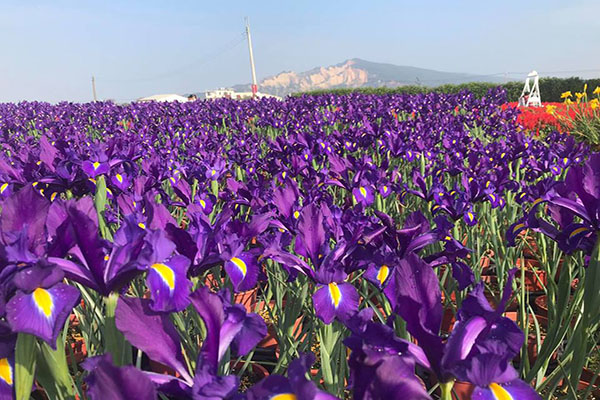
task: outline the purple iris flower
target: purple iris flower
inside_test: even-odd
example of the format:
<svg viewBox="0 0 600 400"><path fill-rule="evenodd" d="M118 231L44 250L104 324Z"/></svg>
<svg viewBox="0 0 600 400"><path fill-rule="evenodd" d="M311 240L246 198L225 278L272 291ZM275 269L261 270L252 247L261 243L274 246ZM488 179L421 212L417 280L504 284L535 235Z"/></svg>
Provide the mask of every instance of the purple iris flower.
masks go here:
<svg viewBox="0 0 600 400"><path fill-rule="evenodd" d="M129 187L131 184L131 180L127 174L123 172L124 173L115 173L111 176L110 180L113 185L118 188L122 191L127 191Z"/></svg>
<svg viewBox="0 0 600 400"><path fill-rule="evenodd" d="M57 200L51 206L48 215L48 220L46 225L51 242L48 253L49 261L60 266L67 277L97 291L105 296L119 289L140 273L136 257L140 254L143 243L144 230L140 228L132 222L126 223L115 233L115 242L111 249L109 243L99 238L97 214L91 198L85 197L77 201L71 200L65 202Z"/></svg>
<svg viewBox="0 0 600 400"><path fill-rule="evenodd" d="M14 275L13 282L17 290L15 294L6 305L6 318L14 332L28 333L38 337L48 343L52 348L56 350L56 340L72 310L76 306L80 299L79 291L75 288L62 282L64 274L57 266L41 262L32 266L21 267Z"/></svg>
<svg viewBox="0 0 600 400"><path fill-rule="evenodd" d="M315 357L312 353L306 354L300 354L299 358L292 361L288 368L288 378L278 375L271 375L255 385L247 391L246 395L248 400L291 400L295 399L318 400L333 400L338 398L317 388L316 384L305 376L309 368L314 363Z"/></svg>
<svg viewBox="0 0 600 400"><path fill-rule="evenodd" d="M199 354L195 373L193 377L188 373L181 351L181 344L175 328L167 315L152 311L148 300L123 297L119 299L116 311L116 325L130 343L145 352L151 359L171 367L180 374L181 378L168 377L161 375L150 374L149 376L158 387L158 391L176 396L184 395L194 398L210 398L210 392L218 398L224 398L234 393L238 383L235 376L218 376L217 371L219 363L227 350L231 347L233 353L242 356L250 352L267 333L266 325L259 315L252 313L247 314L242 305L231 305L223 300L228 295L218 296L202 286L189 296L193 306L203 320L207 330L207 334Z"/></svg>
<svg viewBox="0 0 600 400"><path fill-rule="evenodd" d="M143 372L132 366L128 366L118 367L114 365L110 354L105 354L87 359L82 364L82 368L89 372L85 380L88 387L86 394L91 400L100 400L104 399L125 400L131 399L148 400L155 400L157 396L156 388L152 381Z"/></svg>
<svg viewBox="0 0 600 400"><path fill-rule="evenodd" d="M466 298L458 313L458 320L446 344L438 334L440 328L442 312L441 295L437 278L432 269L415 255L411 255L396 267L392 279L384 291L394 309L406 322L407 329L417 340L427 361L423 362L422 357L416 357L419 362L433 371L441 382L447 382L456 377L468 379L464 371L475 367L482 354L493 353L498 360L502 360L504 369L517 354L524 339L524 335L513 321L501 316L511 295L511 287L516 269L510 272L501 301L496 309L492 308L485 297L483 284L479 284ZM491 376L490 380L484 390L495 388L509 382L502 379L502 375ZM479 380L471 382L477 385L483 382Z"/></svg>
<svg viewBox="0 0 600 400"><path fill-rule="evenodd" d="M364 205L365 207L371 205L374 200L374 191L371 185L365 182L361 182L360 186L357 187L352 190L353 199L358 203Z"/></svg>
<svg viewBox="0 0 600 400"><path fill-rule="evenodd" d="M6 314L6 319L14 332L22 332L34 335L47 342L52 348L56 348L56 340L67 318L79 300L80 295L77 289L62 282L64 274L56 265L43 259L45 234L44 226L48 217L49 202L35 191L31 186L27 186L4 203L0 220L0 238L3 243L2 249L8 263L3 269L0 285L2 294L14 293L10 299L3 298L0 302Z"/></svg>
<svg viewBox="0 0 600 400"><path fill-rule="evenodd" d="M373 309L364 309L351 318L346 324L353 334L343 341L351 351L348 363L350 368L350 385L353 390L355 398L363 398L374 399L390 397L388 398L396 398L400 392L403 398L430 400L424 385L415 375L415 360L425 367L429 367L428 361L420 348L409 342L396 337L394 331L390 326L378 323L372 321Z"/></svg>
<svg viewBox="0 0 600 400"><path fill-rule="evenodd" d="M94 161L87 160L82 163L82 169L89 177L93 179L99 175L108 173L110 167L109 166L108 162Z"/></svg>
<svg viewBox="0 0 600 400"><path fill-rule="evenodd" d="M145 236L145 248L137 260L141 264L139 268L147 271L147 285L150 291L152 300L151 308L155 311L168 312L175 312L184 310L189 304L189 296L192 284L187 277L187 273L190 263L189 259L181 255L175 255L176 245L167 238L164 231L154 231Z"/></svg>

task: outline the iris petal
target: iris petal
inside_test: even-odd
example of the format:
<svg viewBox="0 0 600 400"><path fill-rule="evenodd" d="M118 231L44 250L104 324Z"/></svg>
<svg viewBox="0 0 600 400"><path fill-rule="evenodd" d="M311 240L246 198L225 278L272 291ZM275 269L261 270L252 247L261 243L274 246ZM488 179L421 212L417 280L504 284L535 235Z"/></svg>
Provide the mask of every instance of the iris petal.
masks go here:
<svg viewBox="0 0 600 400"><path fill-rule="evenodd" d="M63 283L59 283L47 289L39 288L30 293L18 292L13 296L6 306L6 317L13 331L27 333L34 335L45 341L54 349L56 346L56 339L72 310L79 301L80 295L77 289L69 285Z"/></svg>
<svg viewBox="0 0 600 400"><path fill-rule="evenodd" d="M189 303L188 297L190 293L192 284L187 277L187 273L190 263L189 259L181 255L177 255L162 263L155 263L150 266L147 277L147 283L151 293L152 299L151 309L154 311L166 312L181 311L186 308Z"/></svg>

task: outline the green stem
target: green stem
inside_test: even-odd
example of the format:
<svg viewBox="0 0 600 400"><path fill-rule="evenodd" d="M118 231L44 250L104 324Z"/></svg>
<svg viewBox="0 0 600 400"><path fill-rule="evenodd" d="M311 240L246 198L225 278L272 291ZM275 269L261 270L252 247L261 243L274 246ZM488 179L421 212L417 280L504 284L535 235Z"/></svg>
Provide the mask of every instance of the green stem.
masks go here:
<svg viewBox="0 0 600 400"><path fill-rule="evenodd" d="M441 392L441 396L440 400L452 400L452 389L454 385L454 381L452 379L451 381L442 383L440 384Z"/></svg>
<svg viewBox="0 0 600 400"><path fill-rule="evenodd" d="M111 354L113 359L114 364L119 366L131 364L131 360L132 356L131 351L131 347L125 339L122 333L116 328L115 313L119 297L118 293L113 292L109 296L104 298L106 310L105 326L104 327L105 351Z"/></svg>

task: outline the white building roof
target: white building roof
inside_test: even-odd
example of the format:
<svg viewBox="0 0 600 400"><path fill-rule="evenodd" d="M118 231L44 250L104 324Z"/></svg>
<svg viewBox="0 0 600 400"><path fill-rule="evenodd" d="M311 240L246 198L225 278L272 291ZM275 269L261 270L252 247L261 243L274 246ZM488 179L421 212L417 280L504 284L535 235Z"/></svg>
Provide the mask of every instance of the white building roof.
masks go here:
<svg viewBox="0 0 600 400"><path fill-rule="evenodd" d="M137 101L142 102L154 101L161 102L176 102L174 101L182 102L186 102L189 100L185 97L180 95L174 94L157 94L159 95L154 95L138 99Z"/></svg>

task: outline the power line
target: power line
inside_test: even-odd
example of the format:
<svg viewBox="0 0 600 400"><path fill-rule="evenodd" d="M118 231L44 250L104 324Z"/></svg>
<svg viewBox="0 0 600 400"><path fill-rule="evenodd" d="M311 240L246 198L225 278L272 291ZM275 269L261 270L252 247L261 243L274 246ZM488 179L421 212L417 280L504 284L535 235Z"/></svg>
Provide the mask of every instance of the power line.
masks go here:
<svg viewBox="0 0 600 400"><path fill-rule="evenodd" d="M126 83L145 82L159 80L171 77L191 68L200 66L214 60L217 57L228 51L233 49L242 43L246 41L246 33L244 32L214 51L203 56L191 62L174 69L156 75L140 78L123 79L97 78L97 80L108 83Z"/></svg>

